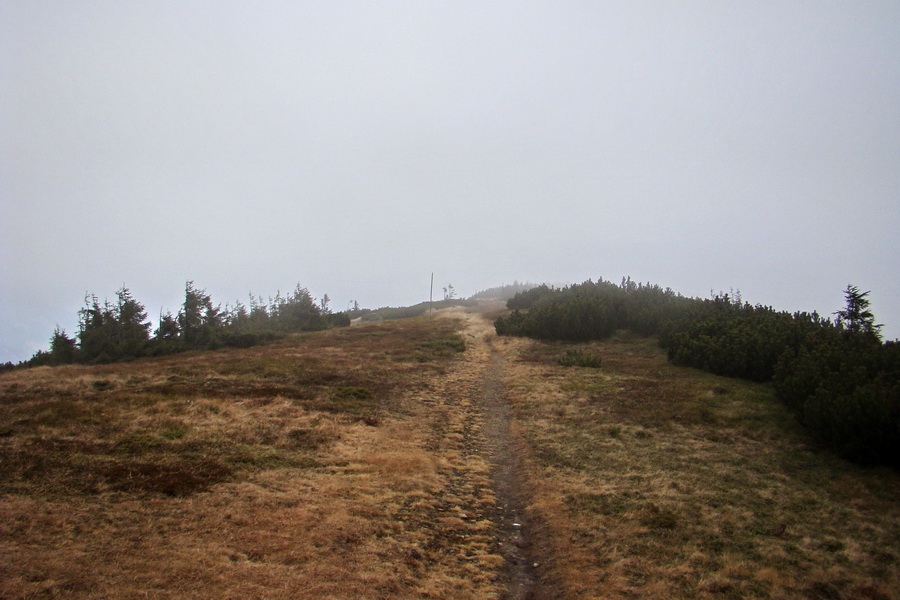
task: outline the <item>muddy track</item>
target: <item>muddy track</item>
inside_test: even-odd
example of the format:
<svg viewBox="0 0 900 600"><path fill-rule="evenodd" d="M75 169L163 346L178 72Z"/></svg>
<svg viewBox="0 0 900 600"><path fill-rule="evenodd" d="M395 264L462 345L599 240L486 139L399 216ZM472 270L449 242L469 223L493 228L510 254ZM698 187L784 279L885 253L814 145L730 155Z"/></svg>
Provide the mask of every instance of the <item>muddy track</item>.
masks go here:
<svg viewBox="0 0 900 600"><path fill-rule="evenodd" d="M504 563L501 573L504 600L536 600L542 597L536 572L542 562L529 538L530 530L525 511L529 498L524 461L519 443L510 428L511 418L510 409L505 397L503 384L505 359L493 344L493 327L479 314L468 313L460 316L465 320L465 336L469 347L451 379L462 385L447 389L443 399L448 405L455 405L455 412L466 420L462 425L466 441L466 454L487 464L489 468L489 486L496 502L488 516L495 525L495 551L503 557Z"/></svg>
<svg viewBox="0 0 900 600"><path fill-rule="evenodd" d="M505 560L504 577L507 581L507 599L514 600L534 599L538 597L534 571L539 565L528 536L529 529L525 514L528 497L526 490L524 463L510 428L510 410L504 395L502 375L505 360L499 352L491 346L490 361L484 373L480 407L483 418L492 487L497 499L495 518L498 528L500 551Z"/></svg>

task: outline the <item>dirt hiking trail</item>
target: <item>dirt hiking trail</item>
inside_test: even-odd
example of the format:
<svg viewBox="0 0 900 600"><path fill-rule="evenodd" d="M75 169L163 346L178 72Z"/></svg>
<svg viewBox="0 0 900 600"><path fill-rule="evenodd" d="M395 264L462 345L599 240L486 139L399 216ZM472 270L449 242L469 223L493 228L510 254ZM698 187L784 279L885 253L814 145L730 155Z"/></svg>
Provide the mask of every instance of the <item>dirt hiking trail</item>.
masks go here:
<svg viewBox="0 0 900 600"><path fill-rule="evenodd" d="M468 458L484 460L488 469L489 489L494 498L494 505L489 515L496 526L495 552L505 559L501 571L504 600L537 600L544 597L538 584L537 572L542 562L529 538L530 532L525 512L530 497L520 443L511 429L511 411L504 395L504 372L506 360L494 344L495 334L492 324L479 312L466 312L456 309L440 315L463 320L467 350L461 360L455 364L446 380L448 384L441 394L446 408L466 419L463 426Z"/></svg>

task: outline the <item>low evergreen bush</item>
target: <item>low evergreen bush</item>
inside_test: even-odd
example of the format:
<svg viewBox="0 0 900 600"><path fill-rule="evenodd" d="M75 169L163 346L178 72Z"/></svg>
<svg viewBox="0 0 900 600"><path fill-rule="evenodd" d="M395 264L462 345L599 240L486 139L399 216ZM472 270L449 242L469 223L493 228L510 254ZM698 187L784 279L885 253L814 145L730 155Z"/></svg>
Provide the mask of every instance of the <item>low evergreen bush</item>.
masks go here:
<svg viewBox="0 0 900 600"><path fill-rule="evenodd" d="M513 312L494 321L497 335L526 336L539 339L579 342L605 339L620 327L646 335L657 335L671 362L719 374L762 382L773 382L777 396L817 438L836 452L859 462L891 464L900 467L900 346L897 342L882 343L865 293L850 285L845 291L846 305L833 320L814 313L786 313L765 306L742 303L738 297L721 294L710 299L685 298L659 286L636 284L626 277L619 286L602 280L557 289L541 286L516 295L506 304ZM589 366L589 358L572 349L559 359L559 364Z"/></svg>
<svg viewBox="0 0 900 600"><path fill-rule="evenodd" d="M565 353L557 359L557 363L562 366L569 367L601 368L601 361L599 356L592 352L580 349L567 349Z"/></svg>

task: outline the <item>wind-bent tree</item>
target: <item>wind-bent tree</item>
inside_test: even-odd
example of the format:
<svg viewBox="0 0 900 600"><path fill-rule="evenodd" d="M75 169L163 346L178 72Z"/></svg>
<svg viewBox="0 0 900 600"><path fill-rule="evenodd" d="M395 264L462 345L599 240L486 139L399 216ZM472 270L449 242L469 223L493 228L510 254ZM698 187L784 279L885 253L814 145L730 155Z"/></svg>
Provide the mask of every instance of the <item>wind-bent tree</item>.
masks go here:
<svg viewBox="0 0 900 600"><path fill-rule="evenodd" d="M456 295L456 291L452 284L448 284L448 286L443 288L444 298L445 301L451 300L455 299Z"/></svg>

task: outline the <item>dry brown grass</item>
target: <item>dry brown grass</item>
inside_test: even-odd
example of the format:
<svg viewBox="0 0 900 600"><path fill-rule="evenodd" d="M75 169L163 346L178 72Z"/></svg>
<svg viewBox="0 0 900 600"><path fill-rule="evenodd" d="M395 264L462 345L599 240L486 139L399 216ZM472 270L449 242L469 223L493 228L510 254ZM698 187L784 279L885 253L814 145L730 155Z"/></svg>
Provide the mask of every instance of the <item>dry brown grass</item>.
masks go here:
<svg viewBox="0 0 900 600"><path fill-rule="evenodd" d="M493 337L489 325L470 314L452 313L439 318L406 320L297 336L267 347L196 354L98 367L43 368L0 374L0 598L187 598L191 599L384 598L502 599L507 578L497 525L498 505L506 503L492 483L483 401L486 381L502 375L529 473L520 494L529 505L526 534L543 598L751 598L880 599L900 597L900 479L895 472L853 466L815 448L765 387L670 366L652 340L623 336L589 348L602 368L563 367L557 361L569 346ZM492 362L492 345L507 358Z"/></svg>
<svg viewBox="0 0 900 600"><path fill-rule="evenodd" d="M477 456L465 457L452 434L459 434L455 409L437 400L457 366L461 339L456 321L419 319L297 336L268 347L188 355L109 366L43 368L0 375L0 598L37 598L495 598L498 593L490 523L484 516L489 498Z"/></svg>
<svg viewBox="0 0 900 600"><path fill-rule="evenodd" d="M669 365L653 341L625 335L590 348L603 360L601 369L565 368L556 363L568 346L504 338L497 341L510 363L506 386L522 438L528 440L535 492L531 517L543 526L540 544L546 559L544 577L558 582L564 598L737 598L886 599L900 597L900 480L896 471L855 467L815 448L765 386L718 377Z"/></svg>

